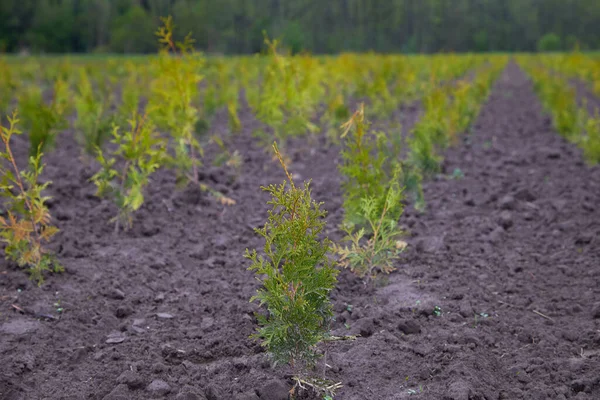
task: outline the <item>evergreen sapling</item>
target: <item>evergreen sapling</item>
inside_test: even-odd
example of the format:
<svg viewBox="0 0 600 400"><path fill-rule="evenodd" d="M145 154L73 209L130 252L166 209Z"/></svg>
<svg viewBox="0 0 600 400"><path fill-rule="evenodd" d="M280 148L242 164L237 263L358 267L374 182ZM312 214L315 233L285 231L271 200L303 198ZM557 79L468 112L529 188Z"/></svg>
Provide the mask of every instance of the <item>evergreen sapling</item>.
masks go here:
<svg viewBox="0 0 600 400"><path fill-rule="evenodd" d="M144 201L144 190L150 181L150 177L159 167L164 160L165 154L165 142L156 132L146 116L140 116L134 113L130 121L130 129L122 132L117 125L113 127L113 138L112 143L116 145L114 153L110 154L98 148L97 159L101 166L101 170L93 176L92 181L97 185L97 196L111 197L119 210L117 214L111 221L115 223L115 230L117 234L122 223L127 229L132 227L132 214L140 208Z"/></svg>
<svg viewBox="0 0 600 400"><path fill-rule="evenodd" d="M309 386L322 388L331 387L333 391L338 385L329 386L315 385L315 381L304 379L309 368L315 365L318 356L317 345L328 337L329 327L333 314L329 295L335 286L338 272L327 255L332 243L326 238L319 238L325 226L324 218L327 213L311 197L310 182L306 182L302 188L296 186L275 143L273 147L288 179L280 185L272 185L262 188L271 195L269 217L264 227L255 229L265 240L264 256L259 256L256 250L246 250L245 257L251 260L250 270L254 271L262 286L251 300L266 308L267 314L257 315L260 326L255 336L260 339L276 364L288 363L294 371L297 383L314 382Z"/></svg>
<svg viewBox="0 0 600 400"><path fill-rule="evenodd" d="M402 198L402 192L396 180L389 186L381 211L378 206L378 199L374 197L368 197L361 199L360 213L368 222L369 234L363 226L357 230L351 227L345 227L346 236L343 241L350 242L350 246L333 245L333 251L339 255L339 264L343 267L348 268L354 273L367 282L375 278L378 272L389 273L394 270L393 261L399 258L399 256L406 247L406 243L399 239L402 234L397 222L402 212L401 202Z"/></svg>
<svg viewBox="0 0 600 400"><path fill-rule="evenodd" d="M404 173L400 162L396 161L392 152L399 152L399 145L392 140L392 150L389 149L389 141L385 134L372 134L368 132L368 126L364 114L364 106L361 106L348 122L342 125L343 131L342 137L349 136L342 154L343 163L340 169L345 179L342 185L344 197L345 220L342 228L346 234L345 241L351 242L351 246L332 245L332 249L339 257L338 262L343 267L349 268L356 274L367 281L375 277L376 272L390 273L394 268L393 262L407 245L398 239L402 233L398 226L398 222L403 210L400 182L404 181L412 185L420 183L420 176L411 171Z"/></svg>
<svg viewBox="0 0 600 400"><path fill-rule="evenodd" d="M149 99L148 112L150 117L157 126L166 130L171 137L175 154L168 159L170 165L175 168L178 174L177 179L179 184L199 183L199 171L203 149L196 137L196 131L200 116L199 109L194 105L194 101L198 96L198 83L203 79L199 72L204 65L204 59L194 51L191 35L186 36L183 42L176 42L173 37L174 26L171 17L162 19L163 25L157 32L161 48L157 62L158 75L152 84L152 94Z"/></svg>
<svg viewBox="0 0 600 400"><path fill-rule="evenodd" d="M38 151L45 152L53 148L55 144L56 137L60 130L67 127L66 114L69 105L68 100L69 95L68 84L62 80L57 80L54 86L52 103L48 105L44 103L42 90L36 86L29 87L20 95L18 107L26 127L29 133L30 145L29 156L35 156Z"/></svg>
<svg viewBox="0 0 600 400"><path fill-rule="evenodd" d="M51 224L51 216L45 203L49 198L41 194L51 182L39 184L38 179L43 170L42 153L38 151L34 156L29 157L29 170L19 170L10 146L11 136L21 134L17 127L19 122L16 112L8 118L9 127L0 127L1 138L4 148L0 155L10 166L0 165L0 195L6 198L5 206L6 214L0 217L0 236L6 245L5 250L5 257L15 262L21 267L28 267L32 278L40 285L43 281L43 275L44 271L59 272L64 270L53 255L44 246L44 242L48 242L59 230Z"/></svg>

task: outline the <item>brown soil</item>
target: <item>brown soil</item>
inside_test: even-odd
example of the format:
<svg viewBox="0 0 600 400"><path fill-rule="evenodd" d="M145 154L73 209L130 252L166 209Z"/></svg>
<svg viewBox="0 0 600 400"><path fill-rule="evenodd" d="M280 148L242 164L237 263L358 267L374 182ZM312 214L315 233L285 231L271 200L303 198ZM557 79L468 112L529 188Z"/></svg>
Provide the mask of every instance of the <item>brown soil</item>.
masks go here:
<svg viewBox="0 0 600 400"><path fill-rule="evenodd" d="M344 384L336 399L599 399L600 391L600 168L585 165L578 149L562 140L544 115L528 81L515 64L510 64L500 77L476 124L461 144L446 153L443 173L425 183L427 212L422 215L409 208L402 217L410 246L394 272L375 287L368 287L344 270L334 297L336 316L334 333L362 335L357 341L329 344L327 376ZM94 170L80 161L78 147L67 134L56 151L48 155L46 177L53 180L51 210L61 231L53 245L66 268L65 274L50 276L42 287L33 286L23 271L4 261L0 262L0 399L284 399L291 384L286 368L272 369L260 345L248 338L257 325L252 313L258 308L248 301L258 287L242 256L245 247L260 248L262 243L252 229L265 221L267 197L258 186L283 181L279 166L250 137L254 122L247 109L242 112L245 131L233 144L243 154L244 166L239 176L225 169L207 168L202 178L237 201L234 207L224 207L205 194L193 190L175 191L171 172L158 173L132 231L115 238L107 221L115 213L110 203L97 199L89 179ZM336 227L342 218L337 148L298 142L291 149L292 172L313 181L315 198L326 203L329 236L340 239ZM418 109L409 107L402 117L411 122ZM26 140L18 138L19 155L26 155ZM457 167L465 174L461 180L450 177ZM224 118L217 119L215 129L224 131Z"/></svg>

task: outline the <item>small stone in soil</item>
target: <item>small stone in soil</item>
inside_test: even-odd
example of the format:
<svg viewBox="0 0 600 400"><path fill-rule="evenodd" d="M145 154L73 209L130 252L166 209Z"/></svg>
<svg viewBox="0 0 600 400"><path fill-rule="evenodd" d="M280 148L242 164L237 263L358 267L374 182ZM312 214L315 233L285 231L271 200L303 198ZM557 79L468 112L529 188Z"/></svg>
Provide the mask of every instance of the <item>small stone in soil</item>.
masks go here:
<svg viewBox="0 0 600 400"><path fill-rule="evenodd" d="M166 382L157 378L150 383L146 389L150 392L159 395L164 395L168 394L171 390L171 389L170 385Z"/></svg>
<svg viewBox="0 0 600 400"><path fill-rule="evenodd" d="M237 395L236 400L260 400L260 399L257 394L253 391L251 391Z"/></svg>
<svg viewBox="0 0 600 400"><path fill-rule="evenodd" d="M130 390L134 390L142 388L145 384L143 378L137 373L130 370L125 370L117 379L117 383L122 384L126 384Z"/></svg>
<svg viewBox="0 0 600 400"><path fill-rule="evenodd" d="M582 245L591 243L593 235L589 233L580 233L576 238L575 240L575 244L578 245Z"/></svg>
<svg viewBox="0 0 600 400"><path fill-rule="evenodd" d="M595 209L594 205L588 202L585 202L582 204L582 208L587 211L590 212L594 212L595 210Z"/></svg>
<svg viewBox="0 0 600 400"><path fill-rule="evenodd" d="M187 385L185 387L181 389L177 395L175 397L176 400L207 400L205 395L198 392L194 387Z"/></svg>
<svg viewBox="0 0 600 400"><path fill-rule="evenodd" d="M203 317L201 323L201 329L203 329L203 330L211 328L214 324L214 318L210 317Z"/></svg>
<svg viewBox="0 0 600 400"><path fill-rule="evenodd" d="M359 333L363 337L368 337L372 336L375 331L375 327L373 319L368 317L366 318L362 318L356 321L352 326L352 331Z"/></svg>
<svg viewBox="0 0 600 400"><path fill-rule="evenodd" d="M487 239L490 243L495 244L499 243L501 240L504 233L504 229L501 227L496 227L488 236L487 234Z"/></svg>
<svg viewBox="0 0 600 400"><path fill-rule="evenodd" d="M421 332L421 329L419 325L415 321L411 320L403 320L405 321L401 321L398 325L398 329L407 335L412 334L417 334Z"/></svg>
<svg viewBox="0 0 600 400"><path fill-rule="evenodd" d="M124 306L119 306L116 310L115 314L117 318L124 318L132 314L133 313L133 309L129 306L123 305Z"/></svg>
<svg viewBox="0 0 600 400"><path fill-rule="evenodd" d="M532 202L536 200L538 198L526 188L520 190L515 193L515 198L522 201Z"/></svg>
<svg viewBox="0 0 600 400"><path fill-rule="evenodd" d="M160 319L172 319L173 317L173 315L168 313L157 313L156 316Z"/></svg>
<svg viewBox="0 0 600 400"><path fill-rule="evenodd" d="M510 195L506 195L500 199L499 204L500 208L504 210L513 210L515 206L516 202L514 197Z"/></svg>
<svg viewBox="0 0 600 400"><path fill-rule="evenodd" d="M289 393L289 389L285 383L279 380L271 380L264 386L259 390L259 396L261 400L287 400Z"/></svg>
<svg viewBox="0 0 600 400"><path fill-rule="evenodd" d="M109 344L116 344L124 342L126 340L126 336L123 333L119 332L110 333L107 337L106 343Z"/></svg>
<svg viewBox="0 0 600 400"><path fill-rule="evenodd" d="M220 388L213 384L210 384L205 390L205 395L207 400L220 400L224 398Z"/></svg>
<svg viewBox="0 0 600 400"><path fill-rule="evenodd" d="M444 237L431 236L433 237L424 237L419 239L416 244L416 250L419 252L431 253L435 253L443 249L444 245Z"/></svg>
<svg viewBox="0 0 600 400"><path fill-rule="evenodd" d="M103 397L103 400L129 400L131 397L127 385L123 384L118 384L110 393Z"/></svg>
<svg viewBox="0 0 600 400"><path fill-rule="evenodd" d="M508 211L506 210L501 212L499 220L500 225L505 229L506 229L510 228L513 224L512 214Z"/></svg>
<svg viewBox="0 0 600 400"><path fill-rule="evenodd" d="M468 384L463 381L459 380L454 382L449 385L448 390L443 400L469 400L470 396L471 390Z"/></svg>
<svg viewBox="0 0 600 400"><path fill-rule="evenodd" d="M125 297L125 293L121 290L117 288L112 288L114 289L111 289L107 297L118 300L123 300Z"/></svg>

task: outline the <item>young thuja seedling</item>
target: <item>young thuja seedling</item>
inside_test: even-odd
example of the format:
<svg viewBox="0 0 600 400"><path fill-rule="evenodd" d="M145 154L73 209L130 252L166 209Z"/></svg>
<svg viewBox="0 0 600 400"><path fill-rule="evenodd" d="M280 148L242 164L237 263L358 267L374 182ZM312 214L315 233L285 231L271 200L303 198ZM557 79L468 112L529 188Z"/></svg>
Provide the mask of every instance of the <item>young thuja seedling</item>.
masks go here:
<svg viewBox="0 0 600 400"><path fill-rule="evenodd" d="M343 227L347 235L344 240L350 242L350 246L331 245L334 252L339 255L339 265L349 269L360 277L368 281L374 278L377 272L389 273L395 269L393 262L406 247L406 243L398 239L402 234L397 222L402 212L401 193L398 183L394 182L390 186L385 196L382 209L379 208L377 199L372 197L362 199L361 206L361 214L368 222L370 228L369 235L364 227L357 230L353 227Z"/></svg>
<svg viewBox="0 0 600 400"><path fill-rule="evenodd" d="M21 134L17 127L19 122L16 112L8 118L9 127L0 126L0 133L4 148L0 155L10 166L0 165L0 195L6 198L5 206L6 214L0 218L0 234L2 241L6 244L5 251L6 258L15 262L21 267L28 267L32 278L40 285L43 281L43 272L48 271L59 272L64 270L55 257L44 246L44 242L48 242L59 230L51 224L51 216L45 203L49 198L42 195L42 191L51 183L38 184L38 179L43 170L42 153L38 151L35 156L29 157L29 170L20 170L13 155L10 145L11 136Z"/></svg>
<svg viewBox="0 0 600 400"><path fill-rule="evenodd" d="M380 215L383 208L388 188L396 181L400 180L399 167L397 162L388 156L388 138L382 134L376 134L369 132L369 125L365 118L364 104L360 107L342 127L343 131L340 137L344 140L344 147L341 153L342 159L340 170L344 177L342 185L344 201L344 225L351 227L364 228L367 233L372 228L364 209L364 199L373 199L375 209Z"/></svg>
<svg viewBox="0 0 600 400"><path fill-rule="evenodd" d="M311 120L321 99L321 84L318 73L319 69L310 64L313 60L307 63L300 57L293 57L281 54L278 48L280 40L270 40L264 31L265 37L264 41L268 51L268 61L264 67L262 77L255 96L256 101L252 105L257 119L269 127L269 133L260 130L254 133L259 137L275 138L283 149L288 138L318 131L318 128Z"/></svg>
<svg viewBox="0 0 600 400"><path fill-rule="evenodd" d="M453 172L450 177L450 178L458 180L463 179L465 175L464 175L463 171L459 168L455 168L453 171Z"/></svg>
<svg viewBox="0 0 600 400"><path fill-rule="evenodd" d="M220 166L225 165L235 170L237 174L239 174L243 163L240 153L236 150L232 152L228 149L225 143L222 138L216 135L212 135L210 140L218 146L220 150L220 152L215 158L213 162L215 166Z"/></svg>
<svg viewBox="0 0 600 400"><path fill-rule="evenodd" d="M596 164L600 162L600 116L597 111L595 117L590 116L586 121L585 126L585 135L582 141L582 145L584 152L584 154L589 163Z"/></svg>
<svg viewBox="0 0 600 400"><path fill-rule="evenodd" d="M335 286L338 272L327 255L331 244L328 238L319 238L325 226L325 211L321 209L322 204L311 199L310 182L305 182L302 188L296 186L275 143L273 148L287 176L287 180L280 185L272 185L262 188L272 196L268 204L272 206L265 227L255 229L257 233L265 239L264 255L259 256L256 250L246 250L245 257L251 260L250 270L254 271L262 286L250 300L266 308L267 314L258 314L259 328L254 337L262 340L262 345L267 349L275 364L288 363L294 371L296 384L292 390L308 386L331 395L337 386L327 381L308 377L309 368L313 367L319 357L317 345L327 338L333 315L329 294Z"/></svg>
<svg viewBox="0 0 600 400"><path fill-rule="evenodd" d="M479 320L482 319L487 319L489 316L489 314L482 312L478 314L476 312L474 315L474 322L472 327L475 328L476 328L479 323Z"/></svg>
<svg viewBox="0 0 600 400"><path fill-rule="evenodd" d="M435 306L432 312L433 315L437 317L440 317L442 314L442 310L440 306Z"/></svg>
<svg viewBox="0 0 600 400"><path fill-rule="evenodd" d="M110 130L112 117L108 114L109 106L112 100L112 94L108 93L107 89L100 91L94 90L90 78L84 69L81 69L79 79L76 85L76 90L74 94L74 105L77 115L74 125L77 130L77 139L83 147L84 152L88 155L92 156L96 154L96 148L102 148L107 138L110 137Z"/></svg>
<svg viewBox="0 0 600 400"><path fill-rule="evenodd" d="M157 126L164 129L170 134L175 154L169 158L169 164L177 170L177 182L199 184L199 171L203 149L196 136L196 126L200 117L200 112L193 102L198 96L198 84L203 78L199 73L204 65L204 58L194 50L193 45L194 41L190 35L186 36L183 42L176 42L173 37L174 24L171 17L161 19L163 24L156 33L161 45L159 56L156 60L158 75L152 84L152 94L149 100L148 112L150 117Z"/></svg>
<svg viewBox="0 0 600 400"><path fill-rule="evenodd" d="M132 222L132 214L140 208L144 201L144 189L149 184L151 175L159 168L165 157L165 142L158 134L145 116L140 116L135 113L129 122L130 129L122 132L117 125L113 127L113 142L116 146L114 152L110 154L97 148L98 155L97 159L103 168L90 179L97 185L97 195L110 197L119 209L117 215L110 221L115 223L115 233L118 233L121 223L127 228L131 228Z"/></svg>
<svg viewBox="0 0 600 400"><path fill-rule="evenodd" d="M29 133L30 146L29 155L34 157L38 151L44 152L54 148L56 137L60 130L67 127L67 122L65 117L68 107L68 100L69 92L67 83L61 80L57 80L54 86L54 96L50 105L45 104L42 91L39 87L35 86L29 88L22 93L19 99L19 107L25 126Z"/></svg>

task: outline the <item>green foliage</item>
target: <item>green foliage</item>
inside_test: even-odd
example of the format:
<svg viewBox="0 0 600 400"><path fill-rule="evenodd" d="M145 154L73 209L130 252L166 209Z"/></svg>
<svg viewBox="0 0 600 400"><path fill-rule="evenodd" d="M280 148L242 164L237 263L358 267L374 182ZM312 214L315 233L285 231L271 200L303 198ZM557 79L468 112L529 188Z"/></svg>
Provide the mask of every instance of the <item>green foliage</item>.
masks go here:
<svg viewBox="0 0 600 400"><path fill-rule="evenodd" d="M4 115L8 111L11 101L13 97L13 93L16 88L17 84L13 79L13 73L11 69L7 63L0 59L0 115Z"/></svg>
<svg viewBox="0 0 600 400"><path fill-rule="evenodd" d="M145 84L141 80L138 72L135 66L130 63L127 67L127 76L126 76L123 84L121 100L121 104L118 110L119 118L119 122L126 123L133 114L138 112L140 101L142 94L142 86Z"/></svg>
<svg viewBox="0 0 600 400"><path fill-rule="evenodd" d="M529 73L533 80L535 90L539 96L544 108L552 115L554 126L559 133L567 139L573 142L579 141L583 130L584 121L586 117L585 109L578 107L575 89L570 86L568 82L558 78L542 67L530 65L526 65L525 68Z"/></svg>
<svg viewBox="0 0 600 400"><path fill-rule="evenodd" d="M135 5L124 14L115 18L110 34L110 46L112 51L120 53L145 52L151 52L156 48L155 43L152 39L152 34L156 28L153 19L141 6Z"/></svg>
<svg viewBox="0 0 600 400"><path fill-rule="evenodd" d="M585 127L586 136L585 137L582 144L586 158L592 164L600 163L600 115L597 114L594 118L591 117L587 119Z"/></svg>
<svg viewBox="0 0 600 400"><path fill-rule="evenodd" d="M398 221L402 213L401 203L402 199L402 193L396 179L394 180L388 189L383 199L383 208L378 207L382 200L372 197L361 198L361 216L368 222L371 234L368 234L365 228L356 229L348 226L344 229L347 235L343 240L350 242L350 246L333 245L333 250L339 257L339 264L368 281L376 277L376 272L389 273L395 269L393 262L406 247L406 243L398 239L402 233L398 226Z"/></svg>
<svg viewBox="0 0 600 400"><path fill-rule="evenodd" d="M129 123L130 130L122 132L117 125L113 127L113 138L112 143L116 146L113 152L108 154L99 148L97 157L102 169L90 179L97 185L97 195L111 198L119 209L118 214L110 221L115 222L115 232L119 232L119 227L122 223L127 229L132 227L132 214L140 208L144 201L144 189L150 182L150 177L158 168L164 160L165 152L165 142L157 133L146 117L142 117L134 113Z"/></svg>
<svg viewBox="0 0 600 400"><path fill-rule="evenodd" d="M293 57L280 54L278 50L279 42L265 37L265 42L269 50L269 61L264 71L261 84L257 89L258 93L248 98L254 100L250 104L259 120L271 128L274 136L282 145L289 136L298 136L317 131L318 127L311 121L314 116L323 90L319 82L317 60L307 56L301 56Z"/></svg>
<svg viewBox="0 0 600 400"><path fill-rule="evenodd" d="M232 100L228 103L227 107L228 113L228 121L230 129L233 133L238 133L242 130L242 125L238 115L238 105L237 100Z"/></svg>
<svg viewBox="0 0 600 400"><path fill-rule="evenodd" d="M200 157L204 151L196 137L195 132L200 113L194 102L198 95L198 84L202 78L199 72L204 64L204 58L193 49L193 41L189 35L181 42L176 42L173 37L174 26L171 17L162 19L163 25L157 32L161 48L156 64L158 75L152 83L152 93L148 106L148 112L150 117L158 127L166 130L170 135L174 149L174 153L167 162L177 170L179 182L192 182L197 184L199 180L198 169L201 165Z"/></svg>
<svg viewBox="0 0 600 400"><path fill-rule="evenodd" d="M409 161L425 174L432 174L438 171L441 160L441 157L437 155L431 138L428 132L428 128L427 124L419 124L414 128L412 137L409 141L410 151ZM435 127L431 130L438 130Z"/></svg>
<svg viewBox="0 0 600 400"><path fill-rule="evenodd" d="M363 199L370 198L377 202L377 209L379 213L384 208L385 194L395 179L401 179L397 173L399 165L395 158L389 156L388 141L386 134L369 132L369 125L365 118L364 108L362 104L360 107L346 123L342 125L343 131L341 136L345 139L343 149L341 153L342 159L340 170L344 177L342 184L344 201L343 205L345 213L344 224L350 227L357 226L365 227L368 231L370 225L363 211Z"/></svg>
<svg viewBox="0 0 600 400"><path fill-rule="evenodd" d="M29 170L19 170L10 146L11 136L21 134L17 127L19 121L15 112L12 117L8 117L9 127L0 126L0 133L4 148L0 155L10 166L0 165L0 196L5 198L6 215L0 218L0 237L6 245L5 250L6 258L15 262L21 267L28 267L32 278L40 285L43 281L45 271L59 272L63 270L53 254L44 247L44 242L48 241L58 232L57 228L51 225L51 216L45 203L50 197L43 196L42 192L50 183L39 184L38 179L43 170L42 153L38 152L29 158Z"/></svg>
<svg viewBox="0 0 600 400"><path fill-rule="evenodd" d="M77 34L75 17L72 11L73 5L73 0L64 0L60 2L56 2L51 0L40 0L35 2L35 6L36 10L31 21L31 30L27 33L27 38L34 50L50 52L54 53L67 52L71 51L72 40Z"/></svg>
<svg viewBox="0 0 600 400"><path fill-rule="evenodd" d="M541 37L538 41L537 46L537 50L540 52L553 52L560 51L562 47L562 42L560 36L554 33L547 33Z"/></svg>
<svg viewBox="0 0 600 400"><path fill-rule="evenodd" d="M413 128L413 134L409 141L410 153L408 162L426 175L438 172L442 158L438 152L456 142L458 134L465 132L477 116L481 107L490 90L492 84L507 61L505 57L497 57L490 64L477 73L471 82L462 80L454 85L435 88L424 98L425 113Z"/></svg>
<svg viewBox="0 0 600 400"><path fill-rule="evenodd" d="M66 115L69 105L69 92L67 83L61 80L57 80L54 86L52 103L48 105L45 104L42 91L38 86L30 86L20 94L18 107L21 113L25 127L29 132L30 147L29 152L30 156L35 156L39 150L41 152L46 152L54 147L56 139L56 135L63 129L67 127Z"/></svg>
<svg viewBox="0 0 600 400"><path fill-rule="evenodd" d="M597 22L600 9L597 0L546 1L532 0L493 1L489 0L361 0L322 3L317 7L312 0L145 0L1 0L0 7L0 51L17 52L23 48L46 53L96 51L115 51L152 52L154 48L147 35L154 27L160 16L172 13L178 29L175 33L184 35L193 30L199 48L212 53L246 54L260 52L263 31L284 39L284 44L294 52L305 50L315 53L365 52L371 50L382 53L412 53L446 51L535 51L540 36L549 30L559 33L565 38L576 37L583 39L593 47L599 47L600 29Z"/></svg>
<svg viewBox="0 0 600 400"><path fill-rule="evenodd" d="M329 240L319 238L325 226L324 218L327 213L312 199L309 183L305 183L303 188L296 187L275 144L273 147L286 173L288 181L277 186L273 185L262 188L271 195L269 217L263 228L259 228L255 231L265 239L264 256L259 256L256 250L247 250L245 255L252 263L249 269L254 271L262 286L251 300L267 307L268 315L258 315L260 327L255 337L262 339L262 345L267 348L276 363L288 363L297 371L303 371L314 363L318 355L316 347L327 335L333 314L329 294L336 284L337 271L327 256L331 244Z"/></svg>
<svg viewBox="0 0 600 400"><path fill-rule="evenodd" d="M220 166L225 165L229 167L234 169L239 175L243 162L242 158L238 151L230 152L222 138L216 135L211 136L211 141L219 146L220 152L215 158L214 163L216 166Z"/></svg>
<svg viewBox="0 0 600 400"><path fill-rule="evenodd" d="M294 55L299 53L306 48L306 44L305 33L299 23L294 21L289 21L285 26L283 34L283 43L289 48L290 52Z"/></svg>
<svg viewBox="0 0 600 400"><path fill-rule="evenodd" d="M106 140L110 136L112 121L108 113L111 100L111 96L109 90L95 90L88 74L84 69L81 69L76 91L74 95L74 104L77 115L75 122L75 127L77 130L77 139L83 147L85 153L92 156L96 154L96 148L102 148Z"/></svg>
<svg viewBox="0 0 600 400"><path fill-rule="evenodd" d="M592 91L600 93L600 69L594 57L586 56L578 52L569 54L536 56L520 56L517 61L525 70L533 82L534 88L545 110L551 115L554 127L563 137L581 147L588 162L594 164L600 161L600 117L597 109L594 114L584 98L581 105L578 101L576 90L568 80L573 78L587 83Z"/></svg>

